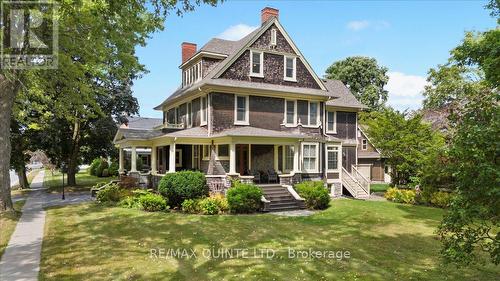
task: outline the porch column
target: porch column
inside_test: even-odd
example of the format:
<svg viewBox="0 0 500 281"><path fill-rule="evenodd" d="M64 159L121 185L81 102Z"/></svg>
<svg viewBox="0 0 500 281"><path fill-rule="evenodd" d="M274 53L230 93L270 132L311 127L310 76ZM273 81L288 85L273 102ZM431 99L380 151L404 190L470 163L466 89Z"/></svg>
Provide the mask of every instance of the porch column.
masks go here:
<svg viewBox="0 0 500 281"><path fill-rule="evenodd" d="M156 146L152 146L151 149L151 174L157 174L157 148Z"/></svg>
<svg viewBox="0 0 500 281"><path fill-rule="evenodd" d="M121 174L123 173L125 169L124 168L124 150L120 145L119 152L119 173Z"/></svg>
<svg viewBox="0 0 500 281"><path fill-rule="evenodd" d="M129 172L137 172L137 168L136 163L137 161L136 146L132 146L131 155L131 171Z"/></svg>
<svg viewBox="0 0 500 281"><path fill-rule="evenodd" d="M277 171L278 171L279 167L278 163L279 159L279 149L278 151L279 145L274 145L274 170Z"/></svg>
<svg viewBox="0 0 500 281"><path fill-rule="evenodd" d="M299 146L298 144L294 144L294 153L293 170L294 172L298 172L300 171L299 164Z"/></svg>
<svg viewBox="0 0 500 281"><path fill-rule="evenodd" d="M170 148L169 157L169 168L168 172L170 173L174 173L176 168L176 145L177 144L173 143L168 147Z"/></svg>
<svg viewBox="0 0 500 281"><path fill-rule="evenodd" d="M229 150L230 158L230 164L229 173L231 174L235 174L236 172L236 147L234 143L230 143L232 144L229 144L230 152Z"/></svg>

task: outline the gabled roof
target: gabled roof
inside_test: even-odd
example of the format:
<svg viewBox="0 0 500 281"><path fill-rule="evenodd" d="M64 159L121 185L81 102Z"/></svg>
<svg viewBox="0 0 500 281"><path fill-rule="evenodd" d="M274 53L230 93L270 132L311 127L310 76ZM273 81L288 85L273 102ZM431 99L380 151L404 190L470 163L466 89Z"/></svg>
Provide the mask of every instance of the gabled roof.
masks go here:
<svg viewBox="0 0 500 281"><path fill-rule="evenodd" d="M122 128L125 126L130 129L153 129L153 128L163 124L163 119L159 118L155 118L137 117L127 117L128 122L126 124L122 124Z"/></svg>
<svg viewBox="0 0 500 281"><path fill-rule="evenodd" d="M310 65L276 18L272 17L266 22L245 37L237 41L233 41L215 38L206 43L198 52L195 56L201 52L207 52L220 54L225 56L203 79L184 88L180 87L159 105L153 109L162 110L164 105L171 104L179 100L189 94L198 92L205 87L215 86L245 88L255 90L263 90L279 92L318 96L323 96L330 99L326 105L341 107L361 109L367 108L358 101L341 81L335 80L323 80L318 77ZM275 25L291 46L321 88L321 89L287 86L275 84L253 82L218 78L268 29Z"/></svg>

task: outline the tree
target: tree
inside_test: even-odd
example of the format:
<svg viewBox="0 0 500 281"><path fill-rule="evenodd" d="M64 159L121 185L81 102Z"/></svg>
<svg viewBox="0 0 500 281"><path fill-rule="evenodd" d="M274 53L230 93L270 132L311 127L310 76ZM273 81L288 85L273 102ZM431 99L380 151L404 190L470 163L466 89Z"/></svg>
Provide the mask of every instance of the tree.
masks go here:
<svg viewBox="0 0 500 281"><path fill-rule="evenodd" d="M449 154L451 159L450 164L454 173L457 195L439 228L439 233L443 242L442 253L446 261L462 264L471 264L480 259L478 253L485 252L489 254L492 262L496 264L500 264L500 234L498 230L500 226L500 144L498 138L500 134L500 94L495 91L491 92L471 93L464 108L452 117L456 128Z"/></svg>
<svg viewBox="0 0 500 281"><path fill-rule="evenodd" d="M45 89L55 102L50 109L54 119L63 117L72 124L72 134L64 136L71 138L76 145L80 136L76 133L80 129L81 121L95 116L95 112L100 113L100 109L96 101L100 95L113 95L113 91L103 91L117 86L110 84L116 81L128 81L145 72L144 66L139 63L133 51L138 46L145 46L148 35L163 28L164 19L170 11L176 11L178 15L194 9L194 5L188 0L176 1L144 0L124 0L86 1L75 2L60 1L59 14L59 40L58 69L41 71L0 70L0 131L0 211L13 209L10 194L10 179L9 174L11 147L10 130L13 103L21 88L27 82L26 75L32 72L38 84L29 91ZM207 3L215 5L217 0L195 0L194 4ZM69 160L74 169L77 160L73 157L77 153L73 153ZM79 145L71 147L75 152Z"/></svg>
<svg viewBox="0 0 500 281"><path fill-rule="evenodd" d="M484 75L474 88L464 88L460 94L461 98L460 106L455 108L449 119L453 127L450 147L448 151L457 194L448 212L443 219L439 227L439 234L443 242L442 254L446 261L467 265L480 261L484 253L489 254L491 263L500 264L500 205L500 143L498 139L500 132L500 95L498 88L500 81L500 33L498 28L480 33L466 33L464 42L452 51L450 61L454 64L473 68ZM492 0L488 6L492 11L491 15L497 17L497 21L500 25L500 1Z"/></svg>
<svg viewBox="0 0 500 281"><path fill-rule="evenodd" d="M438 133L432 130L430 125L422 122L421 115L417 114L411 115L405 112L400 112L396 111L391 108L372 112L363 117L360 122L367 125L367 132L376 147L381 150L382 155L387 157L387 164L391 166L392 185L404 185L409 183L412 176L419 176L422 172L424 167L423 163L428 155L433 155L443 147L444 143L443 137Z"/></svg>
<svg viewBox="0 0 500 281"><path fill-rule="evenodd" d="M388 92L383 88L387 83L389 78L386 73L389 70L385 67L379 66L376 59L367 57L353 56L334 63L326 69L326 77L329 79L336 79L341 81L348 86L357 99L372 110L380 110L388 99Z"/></svg>

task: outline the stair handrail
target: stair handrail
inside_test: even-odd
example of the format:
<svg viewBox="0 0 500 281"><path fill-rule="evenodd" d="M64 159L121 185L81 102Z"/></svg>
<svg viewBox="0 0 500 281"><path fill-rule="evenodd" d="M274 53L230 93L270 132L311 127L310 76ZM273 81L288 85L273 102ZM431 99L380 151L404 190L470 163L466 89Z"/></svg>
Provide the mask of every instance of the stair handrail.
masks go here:
<svg viewBox="0 0 500 281"><path fill-rule="evenodd" d="M352 166L353 176L358 182L364 191L369 195L370 195L370 181L363 176L353 164Z"/></svg>
<svg viewBox="0 0 500 281"><path fill-rule="evenodd" d="M342 168L342 177L346 177L345 176L349 177L352 181L357 182L355 178L353 178L351 174L343 167ZM352 189L354 190L349 190L353 196L354 197L356 198L357 196L357 192L347 182L342 181L347 189Z"/></svg>

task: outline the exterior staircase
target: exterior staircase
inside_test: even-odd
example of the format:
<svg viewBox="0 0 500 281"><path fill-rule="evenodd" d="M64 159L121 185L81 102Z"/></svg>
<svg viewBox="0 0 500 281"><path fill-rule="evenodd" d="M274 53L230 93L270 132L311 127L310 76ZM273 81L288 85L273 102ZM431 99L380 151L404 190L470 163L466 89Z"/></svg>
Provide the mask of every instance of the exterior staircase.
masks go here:
<svg viewBox="0 0 500 281"><path fill-rule="evenodd" d="M287 187L276 184L271 184L267 185L259 185L263 191L265 199L269 201L263 210L272 212L277 211L283 211L303 209L305 208L304 201L298 200L288 191Z"/></svg>
<svg viewBox="0 0 500 281"><path fill-rule="evenodd" d="M368 180L353 166L350 174L345 168L342 168L342 184L353 197L357 199L362 199L364 200L369 198L370 194L370 181Z"/></svg>

